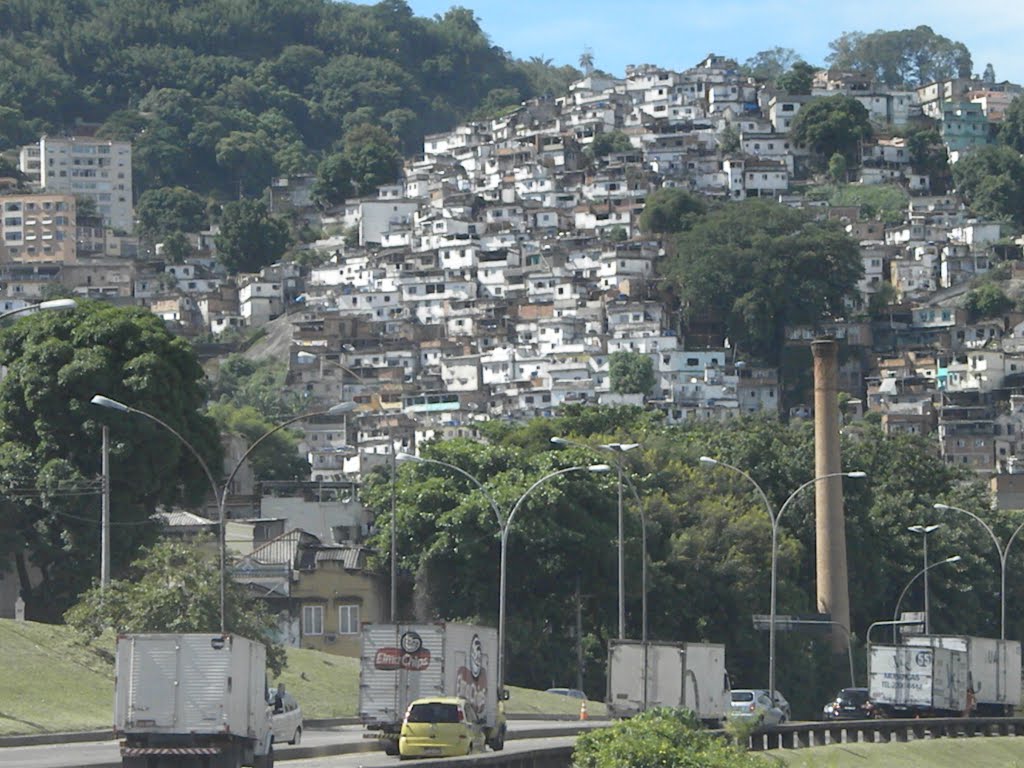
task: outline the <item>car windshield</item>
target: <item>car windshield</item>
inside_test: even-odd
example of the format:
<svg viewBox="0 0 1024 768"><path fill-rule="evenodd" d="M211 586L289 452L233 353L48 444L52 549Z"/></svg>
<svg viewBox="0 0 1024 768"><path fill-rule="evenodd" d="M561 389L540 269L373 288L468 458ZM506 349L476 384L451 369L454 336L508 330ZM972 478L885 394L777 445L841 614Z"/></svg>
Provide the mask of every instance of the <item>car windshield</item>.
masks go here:
<svg viewBox="0 0 1024 768"><path fill-rule="evenodd" d="M733 702L749 702L754 699L753 692L749 691L733 691L731 695Z"/></svg>
<svg viewBox="0 0 1024 768"><path fill-rule="evenodd" d="M432 702L413 705L408 713L407 722L414 723L456 723L461 721L458 705L451 703Z"/></svg>
<svg viewBox="0 0 1024 768"><path fill-rule="evenodd" d="M842 704L851 705L859 705L865 703L868 699L868 695L866 691L846 690L842 690L838 697L838 701Z"/></svg>

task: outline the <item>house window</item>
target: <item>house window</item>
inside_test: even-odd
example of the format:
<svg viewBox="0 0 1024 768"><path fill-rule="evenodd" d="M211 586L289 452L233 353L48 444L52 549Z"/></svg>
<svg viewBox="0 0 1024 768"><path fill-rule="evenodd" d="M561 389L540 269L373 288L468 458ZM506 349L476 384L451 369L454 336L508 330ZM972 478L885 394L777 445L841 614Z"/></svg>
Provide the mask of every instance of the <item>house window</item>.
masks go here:
<svg viewBox="0 0 1024 768"><path fill-rule="evenodd" d="M323 606L317 605L308 605L303 607L302 620L302 629L304 635L323 635Z"/></svg>
<svg viewBox="0 0 1024 768"><path fill-rule="evenodd" d="M338 609L338 633L348 635L359 634L360 630L359 609L359 605L341 605Z"/></svg>

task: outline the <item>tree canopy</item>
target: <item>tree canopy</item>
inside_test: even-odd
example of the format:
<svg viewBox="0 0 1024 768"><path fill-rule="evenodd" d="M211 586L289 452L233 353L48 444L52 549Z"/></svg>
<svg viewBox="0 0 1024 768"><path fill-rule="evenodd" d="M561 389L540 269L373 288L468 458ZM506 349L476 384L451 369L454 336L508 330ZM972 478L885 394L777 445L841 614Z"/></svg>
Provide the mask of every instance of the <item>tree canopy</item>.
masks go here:
<svg viewBox="0 0 1024 768"><path fill-rule="evenodd" d="M997 220L1010 220L1019 225L1024 224L1024 159L1018 151L1008 145L980 147L967 154L952 166L952 172L957 191L962 195L967 205L978 215Z"/></svg>
<svg viewBox="0 0 1024 768"><path fill-rule="evenodd" d="M270 215L265 202L246 199L242 199L226 204L223 208L220 223L220 232L215 238L219 261L231 272L255 272L279 260L285 253L290 241L289 228L283 220Z"/></svg>
<svg viewBox="0 0 1024 768"><path fill-rule="evenodd" d="M859 249L837 223L814 221L809 213L764 200L751 200L718 206L675 238L675 252L659 261L659 270L672 286L687 321L715 319L732 343L770 362L776 362L781 351L784 330L787 325L817 324L826 317L845 314L845 301L854 295L856 283L863 271Z"/></svg>
<svg viewBox="0 0 1024 768"><path fill-rule="evenodd" d="M832 51L826 60L834 68L868 73L879 83L892 87L914 87L937 81L958 77L970 78L972 74L971 54L965 45L938 34L925 24L910 29L888 31L880 30L872 33L852 32L845 33L828 45Z"/></svg>
<svg viewBox="0 0 1024 768"><path fill-rule="evenodd" d="M653 364L650 357L644 354L626 351L613 352L609 357L609 370L610 386L612 391L621 394L649 394L655 383Z"/></svg>
<svg viewBox="0 0 1024 768"><path fill-rule="evenodd" d="M9 490L0 506L0 554L13 555L29 617L55 620L99 572L101 425L110 425L111 510L115 510L111 528L112 572L117 573L138 546L151 540L155 533L148 517L158 505L199 502L210 490L209 481L189 450L163 428L140 415L113 412L89 403L97 392L158 416L179 431L204 457L215 472L221 464L221 449L215 425L198 411L204 403L203 372L187 343L172 336L157 316L145 309L116 307L106 303L81 301L73 311L40 313L22 318L0 331L0 363L8 370L0 385L0 478ZM30 563L41 569L42 583L33 588L28 577Z"/></svg>
<svg viewBox="0 0 1024 768"><path fill-rule="evenodd" d="M121 579L114 579L104 591L97 585L88 590L65 615L66 622L88 636L95 637L107 629L129 633L166 632L170 633L217 632L220 627L220 573L216 541L212 538L205 542L201 539L185 542L162 541L142 550ZM277 628L264 603L249 596L243 587L230 578L225 583L225 630L265 643L267 647L267 664L274 675L279 675L286 663L284 648L273 639Z"/></svg>
<svg viewBox="0 0 1024 768"><path fill-rule="evenodd" d="M838 153L844 156L849 163L860 165L858 150L861 142L873 136L867 109L855 98L844 94L812 100L799 111L791 127L791 134L794 140L807 146L824 158L829 158Z"/></svg>

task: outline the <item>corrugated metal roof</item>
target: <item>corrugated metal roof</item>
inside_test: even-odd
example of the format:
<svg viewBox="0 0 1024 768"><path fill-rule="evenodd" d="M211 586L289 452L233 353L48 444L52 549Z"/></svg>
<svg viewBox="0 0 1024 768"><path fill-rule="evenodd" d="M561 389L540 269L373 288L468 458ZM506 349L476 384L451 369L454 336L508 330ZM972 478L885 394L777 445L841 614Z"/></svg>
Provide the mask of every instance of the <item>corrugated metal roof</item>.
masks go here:
<svg viewBox="0 0 1024 768"><path fill-rule="evenodd" d="M316 562L329 562L340 561L346 570L362 570L365 566L366 547L342 545L337 547L318 548L316 555Z"/></svg>
<svg viewBox="0 0 1024 768"><path fill-rule="evenodd" d="M183 527L216 526L217 521L206 518L184 510L175 510L168 512L161 512L155 513L152 517L158 519L167 526L172 527L179 526Z"/></svg>

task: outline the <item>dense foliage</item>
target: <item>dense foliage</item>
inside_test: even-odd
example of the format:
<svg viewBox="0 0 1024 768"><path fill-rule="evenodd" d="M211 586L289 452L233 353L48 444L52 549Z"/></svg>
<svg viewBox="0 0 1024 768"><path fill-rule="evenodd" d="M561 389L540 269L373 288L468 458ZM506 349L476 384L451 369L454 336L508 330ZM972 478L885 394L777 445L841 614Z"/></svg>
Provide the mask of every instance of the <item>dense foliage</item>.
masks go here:
<svg viewBox="0 0 1024 768"><path fill-rule="evenodd" d="M151 541L156 532L147 518L158 505L200 501L211 489L207 478L191 453L167 430L141 415L111 411L89 403L97 392L160 417L198 449L215 473L220 467L221 450L215 425L198 411L205 400L202 370L188 345L168 332L160 319L145 309L121 308L102 302L81 302L74 311L41 313L20 318L0 333L0 363L8 371L0 384L0 479L8 490L0 506L0 562L15 561L28 616L40 620L57 618L99 572L101 425L110 425L112 572L120 570L140 545ZM42 581L36 588L30 585L29 561L41 570Z"/></svg>
<svg viewBox="0 0 1024 768"><path fill-rule="evenodd" d="M105 591L95 586L82 595L80 601L65 613L65 622L93 638L108 629L129 633L162 632L179 633L220 631L220 574L216 540L198 539L187 543L164 541L143 549L122 578L113 580ZM227 631L264 642L267 647L268 668L278 676L287 662L283 647L273 639L276 629L274 618L269 615L263 602L248 595L244 587L229 579L225 584L225 627Z"/></svg>
<svg viewBox="0 0 1024 768"><path fill-rule="evenodd" d="M659 262L659 269L675 291L687 322L713 320L724 329L724 335L746 352L774 363L780 354L786 325L816 324L826 316L845 313L844 301L852 295L863 268L857 244L836 223L815 221L807 211L797 210L766 200L755 199L717 206L676 237L675 252Z"/></svg>
<svg viewBox="0 0 1024 768"><path fill-rule="evenodd" d="M641 502L647 531L649 637L659 640L724 642L728 667L736 686L766 685L767 637L751 629L750 614L767 612L770 589L770 521L760 496L736 473L702 466L697 457L706 454L747 470L764 489L775 510L814 473L813 428L804 421L790 425L754 418L666 427L638 408L568 408L562 415L521 425L488 424L489 445L452 439L427 446L424 456L458 466L480 480L486 493L460 473L435 464L401 465L396 490L402 615L497 623L500 535L491 501L507 512L532 483L551 470L609 460L606 450L553 446L550 438L561 435L593 446L611 442L640 442L642 446L622 456ZM998 559L989 542L968 518L931 509L938 500L977 511L1005 537L1016 517L985 512L984 490L940 460L922 439L909 436L885 437L877 426L858 424L843 431L843 469L865 471L868 478L844 481L852 619L857 668L863 670L862 642L869 623L892 616L897 596L920 567L920 540L905 527L922 522L946 523L930 544L934 555L962 554L964 562L934 573L930 585L935 630L992 636L998 629ZM576 610L581 610L584 686L595 697L603 695L606 640L617 635L616 475L573 472L545 482L523 501L508 538L507 653L510 682L542 688L576 680ZM845 658L835 659L823 637L789 632L778 637L779 687L805 717L835 687L849 683ZM814 492L807 490L789 504L779 530L779 613L815 612ZM627 637L641 636L641 525L634 496L626 489L626 540ZM363 490L363 502L380 511L390 510L390 486L386 474L372 477ZM375 545L385 556L389 548L389 514L381 514ZM1024 595L1024 583L1011 585L1010 600ZM1024 621L1017 615L1007 632L1014 637ZM907 605L919 604L917 587L906 596ZM1011 568L1024 555L1011 556Z"/></svg>
<svg viewBox="0 0 1024 768"><path fill-rule="evenodd" d="M404 0L385 0L375 5L319 0L156 0L139 5L135 0L77 0L67 3L21 0L0 4L0 148L30 141L43 132L61 132L79 118L103 123L102 135L135 141L135 190L183 186L205 193L235 194L263 187L272 172L315 171L317 154L340 147L349 131L368 122L382 126L408 152L416 149L424 133L447 129L489 99L516 104L537 92L535 83L550 89L566 76L542 62L516 63L488 40L471 11L457 6L434 18L415 17Z"/></svg>
<svg viewBox="0 0 1024 768"><path fill-rule="evenodd" d="M968 153L953 165L952 172L957 191L961 194L967 204L977 215L996 220L1011 221L1020 226L1024 225L1024 157L1015 149L1008 145L980 147Z"/></svg>
<svg viewBox="0 0 1024 768"><path fill-rule="evenodd" d="M762 768L766 763L761 757L751 754L703 728L691 712L685 710L653 709L632 719L616 723L607 728L594 729L579 736L573 754L573 765L579 768L711 768Z"/></svg>
<svg viewBox="0 0 1024 768"><path fill-rule="evenodd" d="M791 136L797 142L806 146L823 158L828 158L837 153L841 155L852 165L860 163L859 150L861 142L873 136L867 109L856 98L844 95L837 95L815 99L806 105L798 112L791 128Z"/></svg>
<svg viewBox="0 0 1024 768"><path fill-rule="evenodd" d="M649 355L627 351L616 351L609 356L609 373L610 387L613 392L621 394L637 394L646 395L650 393L655 383L653 363Z"/></svg>
<svg viewBox="0 0 1024 768"><path fill-rule="evenodd" d="M891 87L915 87L931 82L958 77L972 77L972 57L966 46L936 33L929 26L921 25L913 29L878 31L868 34L857 32L846 33L830 43L831 53L827 58L828 63L836 69L866 73L878 82Z"/></svg>

